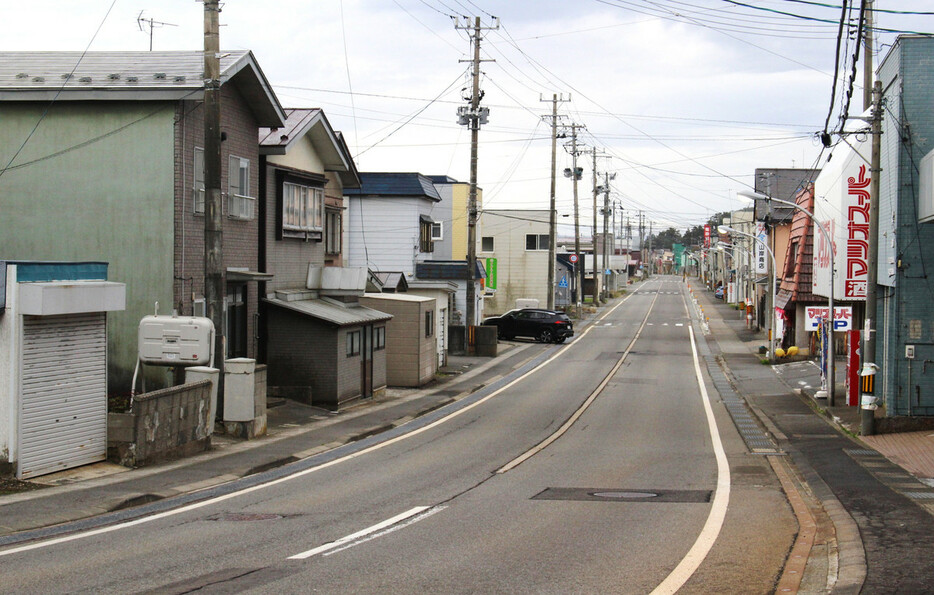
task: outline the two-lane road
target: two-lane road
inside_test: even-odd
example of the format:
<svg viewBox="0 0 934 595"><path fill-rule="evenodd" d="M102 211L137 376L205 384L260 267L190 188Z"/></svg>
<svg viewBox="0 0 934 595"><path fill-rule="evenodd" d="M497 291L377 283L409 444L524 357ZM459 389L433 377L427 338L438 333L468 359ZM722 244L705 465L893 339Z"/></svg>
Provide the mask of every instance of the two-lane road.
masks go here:
<svg viewBox="0 0 934 595"><path fill-rule="evenodd" d="M407 433L321 467L238 494L165 513L158 518L57 542L0 550L0 589L4 592L260 592L376 592L645 593L657 588L695 592L769 592L774 586L796 532L795 522L765 458L749 454L711 388L692 346L693 313L680 278L662 277L645 282L566 345L549 347L550 359L494 391L452 405L443 417L414 421Z"/></svg>

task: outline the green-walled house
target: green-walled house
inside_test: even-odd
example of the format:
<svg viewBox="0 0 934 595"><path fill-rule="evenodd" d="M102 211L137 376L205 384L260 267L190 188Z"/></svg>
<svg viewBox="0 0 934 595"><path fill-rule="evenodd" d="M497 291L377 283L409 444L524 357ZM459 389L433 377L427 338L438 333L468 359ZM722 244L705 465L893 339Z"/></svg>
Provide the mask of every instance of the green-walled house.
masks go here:
<svg viewBox="0 0 934 595"><path fill-rule="evenodd" d="M110 263L110 276L126 284L126 311L113 313L108 322L108 355L111 392L128 392L137 356L137 328L141 317L153 313L158 301L160 313L203 314L204 305L203 51L163 52L0 52L0 256L1 260L101 261ZM223 265L226 270L227 350L228 357L256 357L257 280L269 278L259 270L259 227L257 206L260 172L258 134L260 127L283 127L286 116L251 51L235 51L221 53L221 99L223 226ZM149 369L149 386L168 383L164 370Z"/></svg>

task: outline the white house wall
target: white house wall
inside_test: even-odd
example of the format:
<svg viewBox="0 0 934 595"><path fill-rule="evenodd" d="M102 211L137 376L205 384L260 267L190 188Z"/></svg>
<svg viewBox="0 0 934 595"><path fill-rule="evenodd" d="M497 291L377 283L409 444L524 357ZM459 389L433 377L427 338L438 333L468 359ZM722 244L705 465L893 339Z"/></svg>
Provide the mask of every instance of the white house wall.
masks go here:
<svg viewBox="0 0 934 595"><path fill-rule="evenodd" d="M526 298L538 299L541 307L547 306L548 290L547 283L549 250L526 250L526 234L549 235L548 211L526 210L486 210L482 216L482 237L490 236L494 237L494 250L490 252L478 252L478 258L497 258L497 286L494 296L486 300L486 309L488 314L500 314L516 307L516 300Z"/></svg>
<svg viewBox="0 0 934 595"><path fill-rule="evenodd" d="M404 272L409 279L414 275L415 263L430 260L445 260L437 243L434 252L426 253L419 251L419 227L421 214L434 219L433 212L438 203L421 198L388 198L351 196L344 199L348 201L348 237L347 252L349 260L348 267L366 267L371 270L385 272Z"/></svg>
<svg viewBox="0 0 934 595"><path fill-rule="evenodd" d="M389 272L402 271L408 275L414 273L415 256L418 249L418 215L414 204L404 200L349 196L348 225L349 235L347 248L348 266L365 266L372 270Z"/></svg>

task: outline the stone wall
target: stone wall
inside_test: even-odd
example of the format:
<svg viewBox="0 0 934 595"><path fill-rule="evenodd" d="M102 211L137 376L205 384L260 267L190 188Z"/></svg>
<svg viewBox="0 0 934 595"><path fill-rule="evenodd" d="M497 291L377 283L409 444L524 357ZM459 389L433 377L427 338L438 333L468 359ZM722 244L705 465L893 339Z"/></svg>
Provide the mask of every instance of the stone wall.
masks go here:
<svg viewBox="0 0 934 595"><path fill-rule="evenodd" d="M212 385L210 379L173 387L134 396L131 413L108 413L108 459L125 466L138 467L174 458L183 457L207 450L210 446L210 435L213 428L213 420L208 420Z"/></svg>

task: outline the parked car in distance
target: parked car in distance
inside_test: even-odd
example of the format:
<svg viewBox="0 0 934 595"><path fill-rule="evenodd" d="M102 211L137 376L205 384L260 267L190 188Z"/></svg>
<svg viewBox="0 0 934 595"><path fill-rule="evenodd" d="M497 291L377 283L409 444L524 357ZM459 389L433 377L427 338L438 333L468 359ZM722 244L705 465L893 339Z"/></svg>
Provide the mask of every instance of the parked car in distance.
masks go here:
<svg viewBox="0 0 934 595"><path fill-rule="evenodd" d="M573 336L573 324L567 315L561 312L532 308L510 310L500 316L488 317L483 320L481 324L494 326L498 327L498 337L504 339L511 339L515 337L530 337L542 342L562 343L569 337Z"/></svg>
<svg viewBox="0 0 934 595"><path fill-rule="evenodd" d="M717 299L723 299L724 295L724 290L723 286L720 286L716 288L714 296Z"/></svg>

